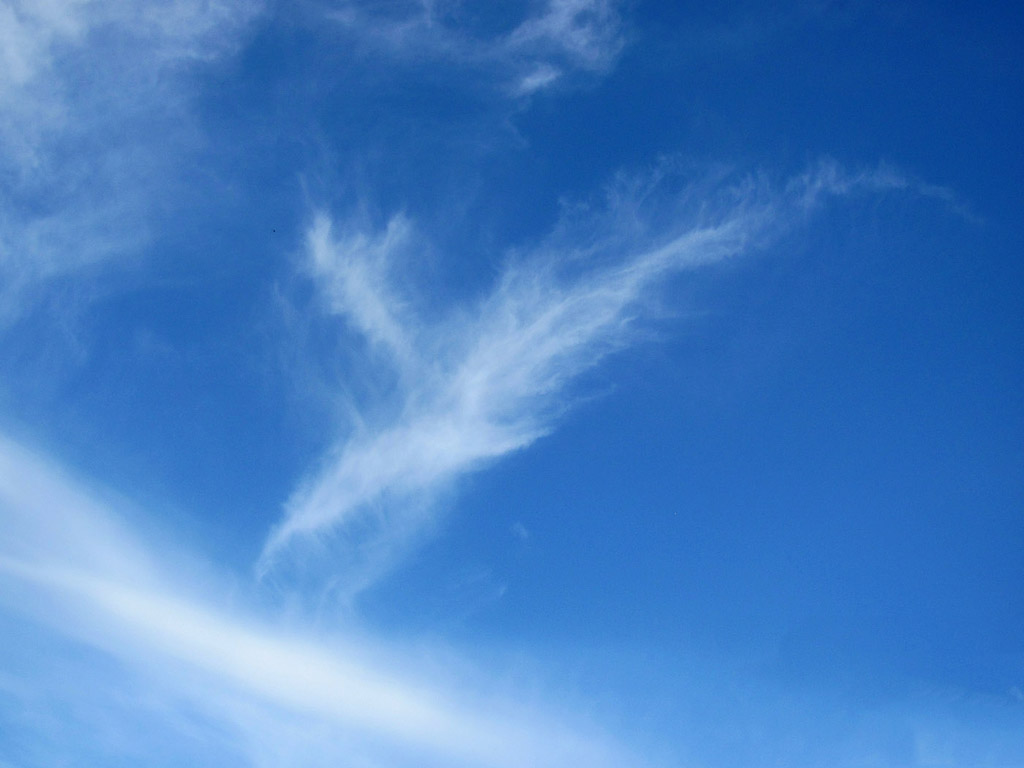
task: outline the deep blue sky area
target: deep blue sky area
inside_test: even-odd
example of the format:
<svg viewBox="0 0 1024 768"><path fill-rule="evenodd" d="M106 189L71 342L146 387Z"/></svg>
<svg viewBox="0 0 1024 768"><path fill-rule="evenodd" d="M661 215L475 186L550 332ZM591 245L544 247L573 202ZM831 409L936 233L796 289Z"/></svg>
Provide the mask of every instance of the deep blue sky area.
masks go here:
<svg viewBox="0 0 1024 768"><path fill-rule="evenodd" d="M1015 3L893 2L683 3L630 0L176 1L136 8L115 2L0 0L0 767L156 765L391 768L443 766L1024 768L1024 152L1024 10Z"/></svg>

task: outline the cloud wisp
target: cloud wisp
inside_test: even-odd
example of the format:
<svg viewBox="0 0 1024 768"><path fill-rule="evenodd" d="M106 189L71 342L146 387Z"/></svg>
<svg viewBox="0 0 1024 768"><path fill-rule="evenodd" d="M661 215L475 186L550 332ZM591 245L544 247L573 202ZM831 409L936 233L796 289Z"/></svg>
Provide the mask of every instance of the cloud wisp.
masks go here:
<svg viewBox="0 0 1024 768"><path fill-rule="evenodd" d="M183 76L190 67L222 57L236 49L250 23L260 10L261 2L177 0L159 5L89 0L15 0L0 7L0 168L4 180L0 188L0 328L33 304L33 291L61 278L133 253L146 236L149 207L158 196L153 192L166 187L170 168L197 143L188 126L188 99Z"/></svg>
<svg viewBox="0 0 1024 768"><path fill-rule="evenodd" d="M561 727L557 716L531 711L494 694L475 698L471 681L439 683L428 674L409 672L410 659L400 662L365 650L356 642L280 629L231 607L194 596L202 587L167 576L175 564L141 543L112 509L47 462L5 438L0 438L0 523L13 534L0 543L0 596L8 612L48 626L74 643L99 650L117 660L161 701L186 701L207 719L237 734L239 750L253 734L260 733L260 752L287 754L302 748L327 756L366 754L366 765L554 766L574 762L590 765L622 764L622 756L598 737ZM64 696L89 698L92 686L65 685ZM282 728L287 721L303 724L310 735L299 738ZM296 765L292 757L273 762L248 754L255 764ZM83 676L90 665L87 657L77 663ZM148 697L137 691L132 705Z"/></svg>
<svg viewBox="0 0 1024 768"><path fill-rule="evenodd" d="M359 44L375 51L385 51L394 57L448 61L457 65L496 73L507 93L515 97L524 97L550 87L574 73L601 74L612 68L625 44L622 20L615 0L551 0L537 5L535 11L525 7L520 18L501 29L490 29L486 24L474 33L471 10L460 5L426 1L412 3L398 11L357 0L349 0L331 7L328 15L354 35Z"/></svg>
<svg viewBox="0 0 1024 768"><path fill-rule="evenodd" d="M358 416L353 432L338 441L320 467L288 500L283 521L270 534L258 567L267 576L296 549L308 563L310 544L326 545L332 582L343 596L358 593L389 567L395 555L432 521L437 496L459 478L527 446L553 429L560 414L574 402L573 384L609 354L631 343L642 319L652 313L659 288L679 273L717 263L764 246L831 196L863 189L899 188L907 183L887 170L851 176L825 163L779 188L757 179L684 186L670 193L668 179L619 181L599 209L571 211L551 236L532 249L513 254L492 290L472 305L441 313L441 319L427 320L413 309L423 302L401 290L394 274L417 245L414 227L400 216L375 233L317 216L307 237L308 268L320 289L326 311L343 319L368 345L359 367L379 371L388 384L381 403L351 403Z"/></svg>

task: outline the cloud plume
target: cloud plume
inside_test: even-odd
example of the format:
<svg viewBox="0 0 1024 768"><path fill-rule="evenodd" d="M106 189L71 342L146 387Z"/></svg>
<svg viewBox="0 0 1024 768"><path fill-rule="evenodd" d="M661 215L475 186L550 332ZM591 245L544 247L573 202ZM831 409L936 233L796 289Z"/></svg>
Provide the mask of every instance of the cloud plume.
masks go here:
<svg viewBox="0 0 1024 768"><path fill-rule="evenodd" d="M551 431L573 399L573 384L607 355L629 344L644 317L651 314L658 289L673 276L760 248L832 196L862 189L899 188L907 183L889 170L847 175L831 163L823 163L780 187L752 178L671 186L670 173L651 179L619 179L600 207L570 210L553 234L535 247L512 255L492 290L475 302L427 320L415 314L416 298L401 294L393 276L416 236L411 223L394 217L382 230L368 232L318 216L307 235L308 267L320 289L325 309L362 335L370 348L364 366L389 369L395 380L385 396L388 408L361 415L356 428L334 446L320 468L291 496L283 519L267 540L259 568L266 574L290 548L326 540L336 585L344 594L358 592L389 566L389 559L430 522L435 497L460 477L524 447Z"/></svg>

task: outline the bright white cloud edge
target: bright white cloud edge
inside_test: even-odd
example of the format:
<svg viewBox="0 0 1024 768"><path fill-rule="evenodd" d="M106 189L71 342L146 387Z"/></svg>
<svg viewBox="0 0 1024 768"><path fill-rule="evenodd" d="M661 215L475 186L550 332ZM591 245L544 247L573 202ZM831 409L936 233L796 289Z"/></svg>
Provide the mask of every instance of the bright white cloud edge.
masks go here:
<svg viewBox="0 0 1024 768"><path fill-rule="evenodd" d="M513 701L483 694L459 674L440 682L409 671L404 663L372 653L358 641L282 629L197 595L197 586L167 575L179 564L143 545L108 506L52 465L9 439L0 437L0 522L7 533L0 545L0 594L7 607L81 643L98 648L142 672L167 698L184 697L207 710L207 715L241 732L261 732L266 749L266 723L289 718L326 725L332 738L319 737L320 748L373 755L381 742L407 758L417 755L427 764L502 766L616 765L639 764L593 733L577 733L559 725L560 715L524 709ZM90 691L72 684L67 696L87 698ZM372 765L405 764L378 756Z"/></svg>

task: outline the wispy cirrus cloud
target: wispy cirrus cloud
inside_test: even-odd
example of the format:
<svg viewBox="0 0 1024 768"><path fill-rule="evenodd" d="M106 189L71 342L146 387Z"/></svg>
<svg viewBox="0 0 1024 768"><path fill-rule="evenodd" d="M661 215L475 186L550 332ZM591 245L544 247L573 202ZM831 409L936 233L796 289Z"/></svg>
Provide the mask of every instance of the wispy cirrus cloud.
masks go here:
<svg viewBox="0 0 1024 768"><path fill-rule="evenodd" d="M602 74L613 66L625 43L624 28L615 0L547 0L542 3L527 3L490 9L499 17L508 15L510 6L517 17L503 25L471 23L480 11L460 2L435 2L428 0L403 4L399 8L352 0L333 5L328 15L352 33L359 44L401 58L444 60L463 66L495 72L510 96L526 96L553 85L572 73Z"/></svg>
<svg viewBox="0 0 1024 768"><path fill-rule="evenodd" d="M51 705L89 711L96 683L85 684L95 662L81 649L94 649L116 662L108 686L131 685L134 694L119 705L112 696L103 705L127 708L115 713L114 722L129 723L139 716L138 708L151 698L162 703L151 724L156 732L197 717L215 731L227 732L227 750L255 765L358 764L382 766L421 765L532 766L640 764L599 734L573 731L555 711L537 711L448 669L414 651L399 655L369 651L365 640L302 631L293 621L286 630L237 607L239 602L199 597L217 591L197 577L170 576L192 555L163 545L160 556L127 526L118 510L68 477L62 470L10 440L0 437L0 523L8 533L0 544L0 600L9 614L46 627L73 643L67 657L60 660L65 676L61 690L47 697ZM111 749L131 751L131 734L118 733ZM195 758L203 761L216 752L205 737ZM80 735L75 744L77 755L87 754L92 745ZM36 667L37 678L21 679L22 684L43 684L44 673ZM57 739L44 725L35 739ZM12 636L7 652L22 652ZM8 686L0 696L23 695Z"/></svg>
<svg viewBox="0 0 1024 768"><path fill-rule="evenodd" d="M283 519L268 538L260 562L261 574L294 561L288 551L297 550L308 568L309 544L325 547L330 582L343 596L358 593L390 566L395 556L433 520L435 499L457 479L525 447L550 432L574 399L574 383L607 356L633 342L642 320L655 312L657 292L672 276L756 250L798 222L831 195L908 186L905 179L886 169L858 174L844 173L833 163L824 163L779 187L752 177L672 186L671 174L659 173L648 179L621 179L598 208L571 209L554 233L535 247L512 254L492 290L476 302L441 312L439 319L427 319L414 310L424 302L400 289L395 274L409 251L417 249L415 228L400 215L375 232L318 216L307 234L308 270L319 287L325 309L364 337L368 352L354 366L379 372L382 393L348 404L356 415L351 433L342 437L287 503Z"/></svg>
<svg viewBox="0 0 1024 768"><path fill-rule="evenodd" d="M11 320L33 301L33 292L50 281L134 252L147 235L146 217L174 167L196 142L188 126L187 70L199 63L211 61L234 50L262 4L258 2L183 0L157 4L91 0L13 0L0 7L0 224L0 325Z"/></svg>

